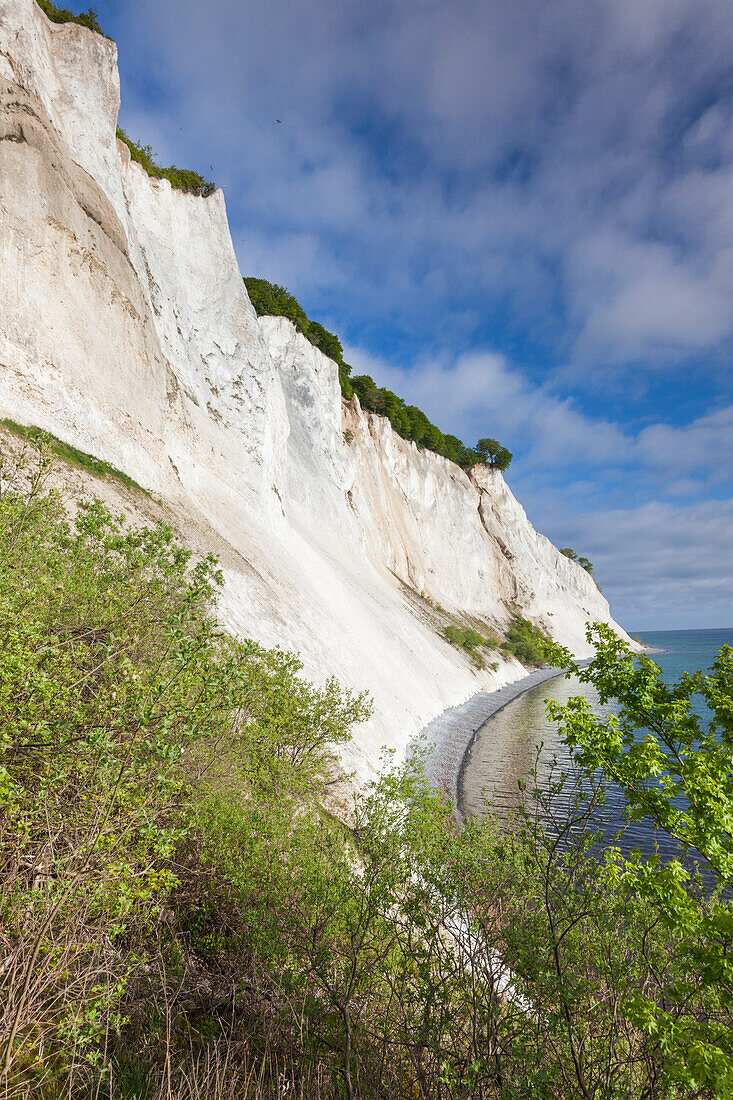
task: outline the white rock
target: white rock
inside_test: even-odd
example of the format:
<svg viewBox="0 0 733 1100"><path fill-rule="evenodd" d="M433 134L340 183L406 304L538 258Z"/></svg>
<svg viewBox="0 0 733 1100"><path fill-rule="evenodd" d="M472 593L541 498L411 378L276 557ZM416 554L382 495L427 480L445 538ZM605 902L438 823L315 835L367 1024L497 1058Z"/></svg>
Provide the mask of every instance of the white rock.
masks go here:
<svg viewBox="0 0 733 1100"><path fill-rule="evenodd" d="M52 25L33 0L0 0L0 228L0 414L39 426L113 464L175 505L180 532L195 548L221 551L227 581L219 612L230 629L301 652L307 675L319 681L331 676L374 697L375 716L358 730L344 761L362 781L377 770L383 747L403 752L410 737L442 710L524 674L517 661L501 661L498 671L477 670L439 635L431 603L499 630L514 608L581 655L587 650L583 631L588 620L610 621L608 606L592 579L533 529L500 475L479 467L471 477L449 462L398 437L384 420L341 400L336 366L280 318L256 318L238 271L221 191L205 199L175 191L167 181L152 180L114 137L120 90L114 43L74 24Z"/></svg>

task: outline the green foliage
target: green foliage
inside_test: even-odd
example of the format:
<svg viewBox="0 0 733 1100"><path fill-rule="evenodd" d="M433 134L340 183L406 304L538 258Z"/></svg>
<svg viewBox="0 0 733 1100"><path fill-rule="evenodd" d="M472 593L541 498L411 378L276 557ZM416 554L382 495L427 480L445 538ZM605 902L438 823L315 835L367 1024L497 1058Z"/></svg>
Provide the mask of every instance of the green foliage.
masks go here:
<svg viewBox="0 0 733 1100"><path fill-rule="evenodd" d="M81 451L37 427L22 425L6 418L0 421L0 425L23 439L47 449L48 452L67 464L76 466L98 477L115 479L127 487L148 495L146 490L126 474L105 461Z"/></svg>
<svg viewBox="0 0 733 1100"><path fill-rule="evenodd" d="M209 611L221 579L212 558L195 564L163 525L132 532L96 502L69 520L57 496L46 491L48 443L22 465L0 469L0 1073L7 1095L31 1097L262 1098L288 1094L308 1100L385 1097L426 1100L604 1100L701 1100L733 1094L733 651L724 647L711 670L665 686L653 661L632 656L607 627L595 628L596 659L579 674L620 707L617 718L598 720L582 699L554 711L575 760L566 774L528 783L518 815L508 826L474 818L457 827L452 804L425 787L417 769L390 769L340 809L349 827L321 808L339 792L336 750L369 710L365 698L303 681L298 657L223 635ZM678 862L623 857L614 845L599 854L594 821L610 817L605 777L622 784L633 816L646 816L705 861L707 890ZM539 644L540 633L517 618L508 634ZM690 708L695 695L706 701L711 718L703 723ZM456 627L464 644L482 642L476 631ZM555 646L551 658L564 665L570 656Z"/></svg>
<svg viewBox="0 0 733 1100"><path fill-rule="evenodd" d="M515 657L522 663L526 665L541 665L547 661L547 645L550 639L540 629L529 621L519 616L514 616L506 632L506 638L500 647L504 653Z"/></svg>
<svg viewBox="0 0 733 1100"><path fill-rule="evenodd" d="M247 276L244 280L250 299L258 315L284 316L293 322L298 330L315 346L336 363L339 369L339 378L342 394L349 401L354 393L350 379L351 367L343 361L343 349L338 337L328 331L317 322L311 321L295 298L283 287L261 278Z"/></svg>
<svg viewBox="0 0 733 1100"><path fill-rule="evenodd" d="M378 387L369 375L351 377L351 385L363 408L387 417L392 427L401 437L411 440L419 447L433 451L463 467L467 467L479 461L478 455L466 447L457 437L443 434L418 407L407 404L395 394L383 387Z"/></svg>
<svg viewBox="0 0 733 1100"><path fill-rule="evenodd" d="M452 624L444 628L444 636L450 643L459 647L463 647L465 642L465 636L463 630Z"/></svg>
<svg viewBox="0 0 733 1100"><path fill-rule="evenodd" d="M728 1095L714 1057L708 1077L673 1085L674 1054L647 1029L634 1004L639 993L664 1012L677 988L681 1009L670 1012L682 1032L685 1015L704 1010L705 1004L689 987L698 974L647 898L624 888L628 866L614 848L597 859L592 819L603 808L604 783L580 770L532 793L509 831L473 818L456 830L450 805L406 771L388 771L353 802L349 835L331 821L304 813L294 819L275 807L255 816L255 808L223 798L208 808L204 834L211 840L212 882L229 881L246 925L227 947L228 957L254 950L277 980L277 999L298 1029L300 1063L310 1063L327 1050L336 1087L311 1096L407 1096L546 1100L637 1096L668 1100Z"/></svg>
<svg viewBox="0 0 733 1100"><path fill-rule="evenodd" d="M216 183L208 181L201 175L193 170L179 169L175 165L165 168L157 164L151 145L141 145L133 141L121 128L117 127L117 138L123 142L129 148L132 160L141 165L151 177L159 179L163 178L168 180L174 188L203 197L209 197L216 189Z"/></svg>
<svg viewBox="0 0 733 1100"><path fill-rule="evenodd" d="M472 649L478 646L484 645L485 639L478 632L468 626L464 631L465 638L464 645L468 648Z"/></svg>
<svg viewBox="0 0 733 1100"><path fill-rule="evenodd" d="M574 550L568 547L560 549L560 553L577 563L590 574L592 575L593 571L593 564L585 557L577 555Z"/></svg>
<svg viewBox="0 0 733 1100"><path fill-rule="evenodd" d="M696 1095L733 1096L733 899L733 647L723 646L708 673L685 674L671 687L663 681L659 667L648 657L636 657L607 625L597 624L587 631L597 653L588 668L574 670L580 679L594 685L602 703L615 700L619 714L604 720L596 717L582 697L552 709L566 743L574 748L578 765L591 774L596 768L623 788L632 820L648 819L676 841L681 853L701 860L709 893L701 895L701 884L682 861L634 858L624 866L618 882L622 893L655 909L663 933L674 943L681 974L656 998L643 988L627 989L625 1011L665 1053L665 1075L671 1085ZM704 702L709 718L701 719L692 704L696 696ZM569 653L556 648L554 661L569 661Z"/></svg>
<svg viewBox="0 0 733 1100"><path fill-rule="evenodd" d="M212 684L207 661L216 636L203 610L217 579L211 560L190 570L188 557L164 526L129 533L98 503L82 508L70 526L55 495L41 493L49 460L42 450L26 493L5 487L0 500L0 804L0 864L3 868L0 919L12 968L3 974L5 1047L3 1068L32 1055L38 1037L84 1049L96 1042L104 1005L113 1015L135 962L121 940L147 923L160 897L176 881L167 861L179 837L179 823L173 810L184 781L178 766L181 755L197 740L211 701ZM76 997L72 973L83 973L88 995ZM20 970L34 979L17 991L12 979Z"/></svg>
<svg viewBox="0 0 733 1100"><path fill-rule="evenodd" d="M350 401L354 395L354 390L350 376L351 370L351 366L342 362L339 366L339 381L342 394L345 399Z"/></svg>
<svg viewBox="0 0 733 1100"><path fill-rule="evenodd" d="M298 331L307 336L310 323L304 311L297 301L284 287L270 283L264 279L250 276L243 279L251 301L258 315L272 315L286 317L294 323Z"/></svg>
<svg viewBox="0 0 733 1100"><path fill-rule="evenodd" d="M97 21L97 13L90 8L87 12L76 14L67 9L59 8L49 0L35 0L51 22L61 24L73 22L83 26L105 37Z"/></svg>
<svg viewBox="0 0 733 1100"><path fill-rule="evenodd" d="M476 631L469 627L461 627L451 624L445 628L444 635L449 642L454 645L473 653L478 646L484 645L485 641L483 637Z"/></svg>
<svg viewBox="0 0 733 1100"><path fill-rule="evenodd" d="M0 920L4 964L0 969L0 1078L38 1064L41 1051L61 1068L66 1054L91 1070L100 1056L100 1043L120 1030L127 1016L123 1003L148 963L148 943L166 899L181 880L176 860L215 785L226 782L255 805L293 806L295 800L322 796L334 774L336 746L348 736L348 724L368 714L366 700L342 693L333 681L318 689L301 679L296 656L223 636L208 609L222 579L212 557L195 564L164 525L130 531L99 502L84 506L70 522L55 493L44 491L51 460L48 441L34 441L33 449L0 469Z"/></svg>
<svg viewBox="0 0 733 1100"><path fill-rule="evenodd" d="M465 469L477 464L481 461L477 451L465 446L460 439L450 434L445 436L446 444L452 450L455 455L452 459L458 465Z"/></svg>
<svg viewBox="0 0 733 1100"><path fill-rule="evenodd" d="M513 458L512 453L497 441L489 438L483 438L478 440L475 449L476 453L480 456L480 460L491 468L503 471L508 468Z"/></svg>
<svg viewBox="0 0 733 1100"><path fill-rule="evenodd" d="M310 342L317 347L327 356L341 366L346 366L343 363L343 349L338 337L326 330L323 326L318 323L313 321L309 321L307 335ZM347 367L347 373L351 369Z"/></svg>

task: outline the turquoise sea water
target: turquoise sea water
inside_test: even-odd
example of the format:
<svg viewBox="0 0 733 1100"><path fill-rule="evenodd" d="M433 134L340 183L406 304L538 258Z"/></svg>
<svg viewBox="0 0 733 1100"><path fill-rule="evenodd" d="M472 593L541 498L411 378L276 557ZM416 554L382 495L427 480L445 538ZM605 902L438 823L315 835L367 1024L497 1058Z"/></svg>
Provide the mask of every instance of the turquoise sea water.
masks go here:
<svg viewBox="0 0 733 1100"><path fill-rule="evenodd" d="M547 719L545 705L548 698L563 702L573 696L585 694L599 715L611 712L611 707L602 707L593 689L574 678L559 677L530 690L511 703L486 723L478 733L464 767L461 791L464 809L471 814L485 814L488 807L501 817L506 816L519 802L519 781L529 780L539 753L538 775L548 777L551 759L555 756L561 769L569 766L569 755L559 739L556 726ZM645 644L663 651L650 656L661 668L664 679L672 684L683 672L709 668L718 649L725 644L733 645L733 628L729 629L641 632L637 635ZM673 854L673 846L665 837L652 831L648 821L628 826L620 846L626 850L638 847L649 852L656 842L663 854ZM622 817L620 792L618 797L610 796L603 825L610 839Z"/></svg>
<svg viewBox="0 0 733 1100"><path fill-rule="evenodd" d="M733 628L723 629L647 632L641 632L637 635L645 645L664 651L651 655L662 670L664 678L667 682L675 682L684 671L691 672L709 668L718 650L725 644L733 645Z"/></svg>

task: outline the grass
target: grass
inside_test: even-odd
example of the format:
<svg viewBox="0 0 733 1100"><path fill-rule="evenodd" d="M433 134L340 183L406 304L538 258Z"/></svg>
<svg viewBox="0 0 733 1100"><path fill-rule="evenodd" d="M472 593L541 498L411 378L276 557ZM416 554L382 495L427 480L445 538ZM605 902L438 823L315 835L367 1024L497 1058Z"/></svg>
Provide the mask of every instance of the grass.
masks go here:
<svg viewBox="0 0 733 1100"><path fill-rule="evenodd" d="M56 457L67 464L80 468L97 477L116 480L128 488L150 496L149 492L141 486L133 479L104 460L99 459L68 444L38 427L22 425L8 418L0 419L0 425L20 438L33 442L45 443Z"/></svg>

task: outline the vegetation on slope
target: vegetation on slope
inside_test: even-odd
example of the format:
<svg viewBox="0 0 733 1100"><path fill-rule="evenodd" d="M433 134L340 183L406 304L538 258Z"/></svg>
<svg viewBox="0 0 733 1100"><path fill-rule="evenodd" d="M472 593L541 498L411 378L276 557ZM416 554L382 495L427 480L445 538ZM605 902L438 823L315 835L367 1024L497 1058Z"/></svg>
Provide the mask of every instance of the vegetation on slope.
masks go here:
<svg viewBox="0 0 733 1100"><path fill-rule="evenodd" d="M515 615L512 620L506 632L506 638L500 647L504 653L515 657L523 664L530 666L540 666L548 660L548 646L550 639L541 629L523 617Z"/></svg>
<svg viewBox="0 0 733 1100"><path fill-rule="evenodd" d="M137 144L119 126L116 131L118 139L125 143L130 151L132 160L141 165L151 177L159 179L163 178L168 180L174 188L200 196L207 197L216 190L216 183L208 181L200 174L192 170L178 168L174 165L166 168L160 166L157 162L151 146Z"/></svg>
<svg viewBox="0 0 733 1100"><path fill-rule="evenodd" d="M577 555L575 551L568 547L560 549L560 553L574 561L590 574L593 575L593 565L587 557Z"/></svg>
<svg viewBox="0 0 733 1100"><path fill-rule="evenodd" d="M492 635L484 636L472 627L465 624L450 623L442 629L443 635L454 647L467 653L476 667L481 668L487 667L486 652L495 650L500 647L500 640ZM495 671L498 667L498 662L488 662L489 667Z"/></svg>
<svg viewBox="0 0 733 1100"><path fill-rule="evenodd" d="M243 278L252 303L259 315L286 316L307 339L337 363L342 394L348 401L356 393L363 408L388 418L392 427L400 436L447 458L464 468L481 463L503 470L507 468L513 455L493 439L481 439L474 449L468 448L456 436L443 434L419 408L406 404L404 400L384 387L378 387L369 375L351 376L352 367L344 362L342 345L339 339L318 323L310 320L298 302L285 288L261 278L250 276Z"/></svg>
<svg viewBox="0 0 733 1100"><path fill-rule="evenodd" d="M35 0L51 21L60 24L73 22L83 26L105 37L97 21L97 13L90 8L87 12L76 14L65 8L60 8L49 0Z"/></svg>
<svg viewBox="0 0 733 1100"><path fill-rule="evenodd" d="M38 445L63 462L82 469L98 477L116 480L127 487L148 495L147 491L125 473L108 463L76 448L38 427L22 425L8 418L0 419L0 425L20 438Z"/></svg>
<svg viewBox="0 0 733 1100"><path fill-rule="evenodd" d="M465 649L470 652L473 652L477 646L483 646L485 643L485 638L471 627L460 627L450 623L444 630L444 635L446 639L456 646Z"/></svg>
<svg viewBox="0 0 733 1100"><path fill-rule="evenodd" d="M0 1087L9 1097L222 1100L271 1097L451 1100L729 1097L733 1085L733 902L733 784L731 778L733 651L723 649L710 676L690 678L668 690L650 659L633 659L608 629L597 630L598 657L581 675L621 703L620 719L603 724L578 702L557 713L568 741L579 746L578 772L543 793L536 790L510 830L476 819L456 828L451 806L412 775L391 770L350 804L347 828L321 808L337 776L336 751L369 708L333 683L315 689L301 678L297 657L223 635L209 611L221 578L212 558L194 564L164 526L127 531L97 502L69 520L45 482L49 458L43 447L23 468L4 468L0 502ZM600 769L622 785L633 807L703 854L722 892L704 897L682 867L594 852L593 819L604 797ZM689 708L694 691L706 698L714 723L703 730Z"/></svg>

